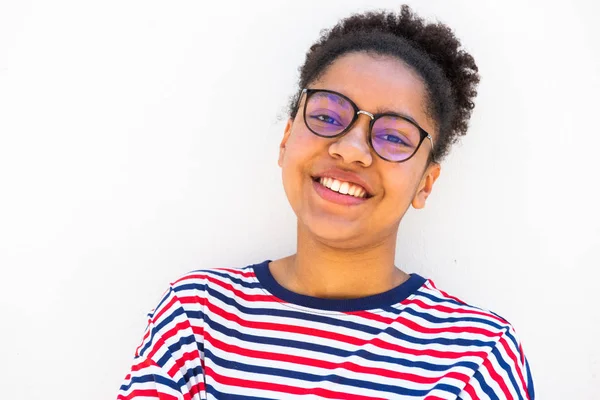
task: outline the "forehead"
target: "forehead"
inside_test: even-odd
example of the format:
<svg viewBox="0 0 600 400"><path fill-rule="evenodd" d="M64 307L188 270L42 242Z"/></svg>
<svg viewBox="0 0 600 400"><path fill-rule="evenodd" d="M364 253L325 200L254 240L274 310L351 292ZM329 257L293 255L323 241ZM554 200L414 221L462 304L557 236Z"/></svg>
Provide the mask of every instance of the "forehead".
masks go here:
<svg viewBox="0 0 600 400"><path fill-rule="evenodd" d="M426 113L426 89L420 76L411 68L401 61L391 56L383 56L364 53L350 53L335 60L314 83L309 86L316 88L327 89L339 92L353 100L360 109L373 113L394 112L410 116L425 129L432 133L434 125Z"/></svg>

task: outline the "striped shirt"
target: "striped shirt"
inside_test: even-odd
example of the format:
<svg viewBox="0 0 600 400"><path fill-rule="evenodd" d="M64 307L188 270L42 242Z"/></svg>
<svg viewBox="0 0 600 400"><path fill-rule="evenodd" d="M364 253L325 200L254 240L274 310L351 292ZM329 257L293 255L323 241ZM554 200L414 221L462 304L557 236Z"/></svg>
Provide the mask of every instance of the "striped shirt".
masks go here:
<svg viewBox="0 0 600 400"><path fill-rule="evenodd" d="M357 400L390 399L534 399L533 383L527 361L512 326L499 315L472 306L436 288L433 282L414 274L403 284L383 293L355 299L323 299L294 293L280 285L269 272L268 261L241 268L210 268L191 272L171 284L156 308L148 314L148 324L134 358L133 365L119 390L118 399L198 400L203 399L334 399Z"/></svg>

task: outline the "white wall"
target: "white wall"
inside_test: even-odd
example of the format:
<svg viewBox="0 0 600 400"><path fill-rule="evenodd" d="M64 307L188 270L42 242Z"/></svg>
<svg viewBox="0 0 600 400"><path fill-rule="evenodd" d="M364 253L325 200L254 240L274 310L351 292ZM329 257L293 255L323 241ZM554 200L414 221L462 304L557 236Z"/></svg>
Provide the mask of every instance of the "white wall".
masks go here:
<svg viewBox="0 0 600 400"><path fill-rule="evenodd" d="M288 96L295 90L297 68L318 32L350 12L373 7L400 7L397 1L208 2L196 1L0 1L0 396L4 399L114 399L143 330L146 316L170 280L189 270L212 266L241 266L291 253L295 245L295 221L282 190L276 158ZM520 1L414 1L415 10L450 24L479 63L482 81L470 132L443 166L443 174L427 209L406 215L399 241L398 265L435 279L437 285L473 303L497 311L515 324L532 366L539 400L600 399L600 303L598 294L600 230L598 175L600 66L599 6L593 1L527 3ZM218 151L225 144L229 154Z"/></svg>

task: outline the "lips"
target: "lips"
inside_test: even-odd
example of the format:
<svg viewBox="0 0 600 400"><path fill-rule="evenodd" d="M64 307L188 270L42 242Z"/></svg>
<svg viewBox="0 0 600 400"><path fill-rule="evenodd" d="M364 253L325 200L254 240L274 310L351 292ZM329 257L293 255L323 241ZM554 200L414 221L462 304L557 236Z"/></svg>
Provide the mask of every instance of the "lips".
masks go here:
<svg viewBox="0 0 600 400"><path fill-rule="evenodd" d="M312 176L313 181L318 182L336 192L340 192L346 196L350 190L354 187L354 191L351 195L361 194L359 190L363 192L363 195L359 197L369 198L373 196L374 192L368 182L360 176L358 174L342 170L338 168L330 168L319 172ZM344 185L345 182L348 185ZM347 191L347 193L342 192Z"/></svg>
<svg viewBox="0 0 600 400"><path fill-rule="evenodd" d="M364 198L367 196L366 191L362 186L328 177L322 177L318 179L319 183L333 191L337 192L341 194L352 196L359 198Z"/></svg>

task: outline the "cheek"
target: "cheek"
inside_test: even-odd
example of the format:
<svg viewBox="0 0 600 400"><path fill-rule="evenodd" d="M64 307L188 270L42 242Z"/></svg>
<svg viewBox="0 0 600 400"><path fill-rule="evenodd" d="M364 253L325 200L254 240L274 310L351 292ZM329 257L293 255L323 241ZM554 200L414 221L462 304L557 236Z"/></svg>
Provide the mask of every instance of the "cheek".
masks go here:
<svg viewBox="0 0 600 400"><path fill-rule="evenodd" d="M312 134L305 132L301 129L294 129L287 141L284 156L282 162L282 177L284 189L290 202L294 209L302 190L302 183L309 171L311 158L315 155L316 147Z"/></svg>
<svg viewBox="0 0 600 400"><path fill-rule="evenodd" d="M413 170L397 164L393 169L384 175L383 183L387 199L396 207L399 205L404 208L404 206L408 206L414 197L415 191L420 181L417 173Z"/></svg>
<svg viewBox="0 0 600 400"><path fill-rule="evenodd" d="M295 129L291 133L286 145L285 155L282 166L293 169L301 169L308 166L308 161L318 153L323 144L323 143L318 140L319 138L305 129Z"/></svg>

